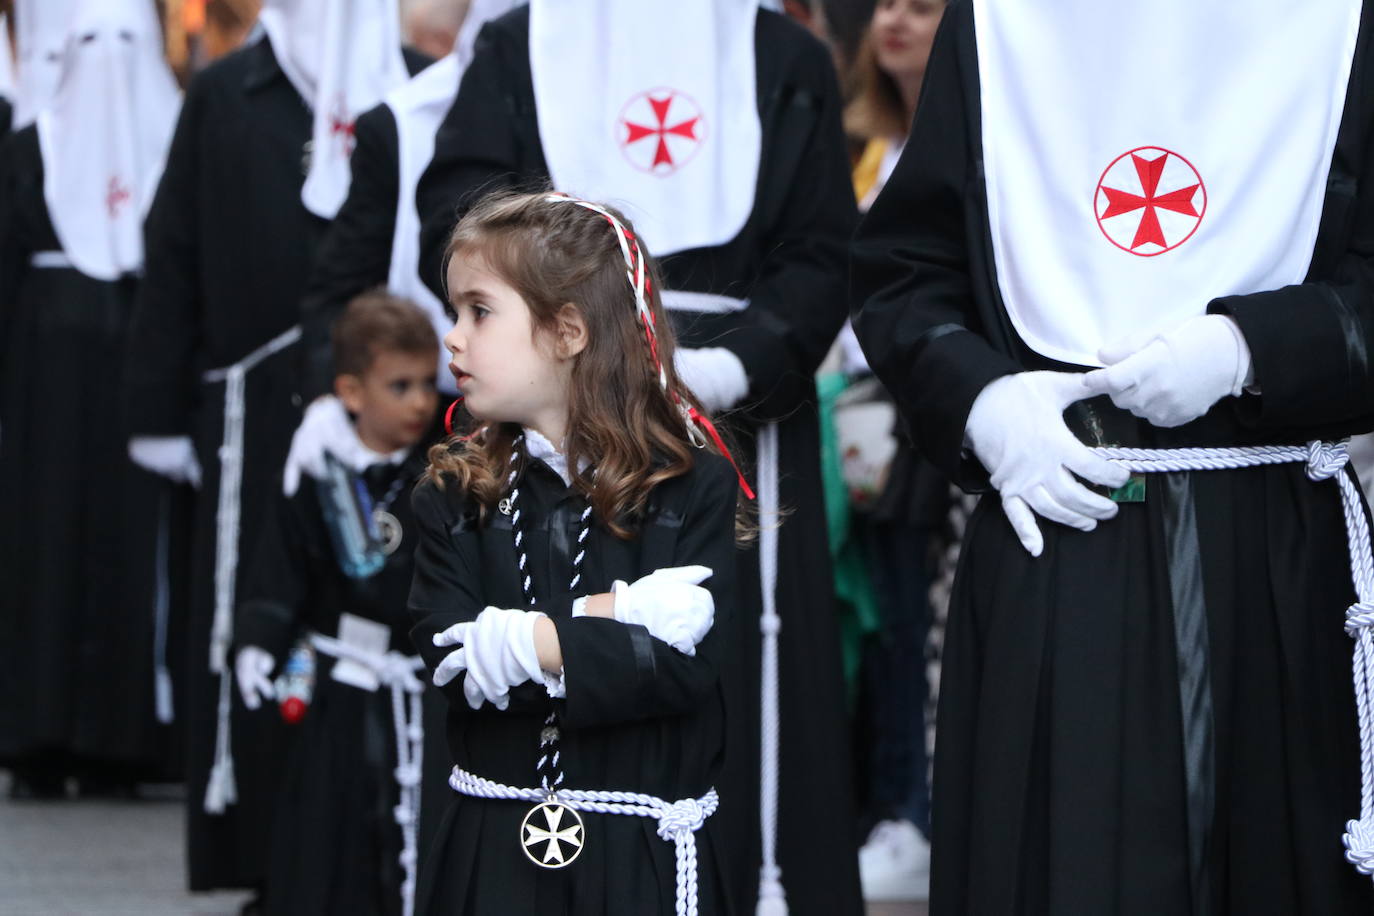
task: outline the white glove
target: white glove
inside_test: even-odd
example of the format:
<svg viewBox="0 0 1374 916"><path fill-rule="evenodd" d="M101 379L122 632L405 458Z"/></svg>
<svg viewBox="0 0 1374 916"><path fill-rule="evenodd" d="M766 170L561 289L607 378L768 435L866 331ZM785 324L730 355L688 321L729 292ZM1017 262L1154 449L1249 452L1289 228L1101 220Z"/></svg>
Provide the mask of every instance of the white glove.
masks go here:
<svg viewBox="0 0 1374 916"><path fill-rule="evenodd" d="M1090 395L1080 374L1036 371L1003 376L988 384L973 402L966 425L966 440L991 476L991 483L1001 495L1004 512L1022 544L1031 555L1038 557L1043 549L1043 538L1035 519L1035 514L1087 532L1094 529L1098 520L1112 519L1119 509L1114 502L1096 494L1074 478L1073 473L1102 486L1119 487L1129 479L1128 471L1095 455L1072 434L1062 416L1067 406Z"/></svg>
<svg viewBox="0 0 1374 916"><path fill-rule="evenodd" d="M128 441L128 453L131 460L144 469L179 483L188 483L199 490L201 484L202 473L191 438L187 436L135 436Z"/></svg>
<svg viewBox="0 0 1374 916"><path fill-rule="evenodd" d="M1159 427L1179 427L1205 414L1215 403L1227 396L1238 396L1253 379L1252 359L1248 345L1234 319L1220 314L1195 317L1168 333L1153 332L1119 340L1099 351L1099 358L1109 367L1088 373L1083 380L1091 394L1109 394L1115 405Z"/></svg>
<svg viewBox="0 0 1374 916"><path fill-rule="evenodd" d="M325 455L330 452L352 470L360 470L379 460L384 460L384 456L378 456L361 442L342 402L335 395L321 395L307 407L300 424L293 435L283 474L283 493L289 497L297 493L302 473L321 480L325 475Z"/></svg>
<svg viewBox="0 0 1374 916"><path fill-rule="evenodd" d="M268 651L256 646L244 646L238 652L235 659L235 678L245 706L250 710L258 710L263 698L270 699L275 696L275 690L270 676L276 665L274 657Z"/></svg>
<svg viewBox="0 0 1374 916"><path fill-rule="evenodd" d="M509 689L528 681L549 684L558 682L558 676L547 676L540 667L534 644L534 623L543 615L537 612L487 607L472 621L457 624L433 636L433 645L442 647L462 645L442 660L435 670L432 683L440 687L449 683L462 671L467 671L464 687L465 698L472 709L478 709L485 700L503 711L509 706Z"/></svg>
<svg viewBox="0 0 1374 916"><path fill-rule="evenodd" d="M706 566L695 565L658 569L630 584L617 580L613 585L615 619L624 623L642 625L654 636L688 656L694 656L696 647L712 627L714 618L713 595L699 584L712 575L712 570Z"/></svg>
<svg viewBox="0 0 1374 916"><path fill-rule="evenodd" d="M679 378L696 397L706 412L712 414L734 407L747 395L749 388L748 378L743 365L734 353L723 347L680 348L675 351L674 366Z"/></svg>

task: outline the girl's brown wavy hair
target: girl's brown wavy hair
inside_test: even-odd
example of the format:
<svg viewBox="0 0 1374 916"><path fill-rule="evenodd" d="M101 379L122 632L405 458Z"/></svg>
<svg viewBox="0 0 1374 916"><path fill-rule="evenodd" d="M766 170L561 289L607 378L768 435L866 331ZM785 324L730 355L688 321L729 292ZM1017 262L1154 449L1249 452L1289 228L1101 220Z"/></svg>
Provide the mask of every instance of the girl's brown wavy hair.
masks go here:
<svg viewBox="0 0 1374 916"><path fill-rule="evenodd" d="M531 314L534 335L552 335L561 309L570 302L580 313L588 330L588 343L572 364L564 451L574 487L586 494L596 518L620 539L631 538L655 485L690 472L694 448L680 411L661 388L636 311L634 293L615 231L604 217L581 206L540 193L497 192L477 203L455 227L445 251L444 270L456 255L473 256L521 295ZM473 420L471 428L460 430L430 449L426 477L440 487L451 479L471 496L484 520L505 492L518 424ZM660 299L658 268L640 243L649 278L648 304L654 318L657 348L670 391L677 391L686 404L702 408L674 371L675 338ZM607 205L629 232L635 232L628 219ZM705 448L719 452L709 441Z"/></svg>

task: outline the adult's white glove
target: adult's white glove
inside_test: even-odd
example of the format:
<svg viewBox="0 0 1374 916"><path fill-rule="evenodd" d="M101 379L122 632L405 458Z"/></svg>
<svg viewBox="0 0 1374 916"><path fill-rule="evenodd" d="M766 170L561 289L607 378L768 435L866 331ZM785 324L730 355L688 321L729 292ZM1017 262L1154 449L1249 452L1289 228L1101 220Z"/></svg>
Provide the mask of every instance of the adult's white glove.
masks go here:
<svg viewBox="0 0 1374 916"><path fill-rule="evenodd" d="M1085 531L1092 531L1098 521L1115 517L1118 505L1088 489L1072 475L1076 474L1097 484L1117 488L1129 479L1129 472L1096 455L1073 435L1063 419L1063 411L1071 404L1088 396L1081 374L1037 371L1002 376L987 385L974 401L966 425L966 440L991 476L991 482L1001 496L1004 512L1022 545L1035 558L1043 551L1043 538L1034 515Z"/></svg>
<svg viewBox="0 0 1374 916"><path fill-rule="evenodd" d="M1099 357L1108 367L1088 373L1083 380L1091 394L1108 394L1115 405L1159 427L1177 427L1198 418L1225 396L1237 396L1252 379L1252 359L1248 345L1234 319L1220 314L1194 317L1168 333L1152 332L1121 339L1100 350Z"/></svg>
<svg viewBox="0 0 1374 916"><path fill-rule="evenodd" d="M624 623L642 625L654 636L688 656L694 656L696 647L712 627L714 619L714 603L712 594L699 584L712 576L712 569L699 565L658 569L631 584L618 580L613 583L614 618Z"/></svg>
<svg viewBox="0 0 1374 916"><path fill-rule="evenodd" d="M144 469L179 483L188 483L197 489L201 486L202 473L191 438L187 436L135 436L128 441L128 453L131 460Z"/></svg>
<svg viewBox="0 0 1374 916"><path fill-rule="evenodd" d="M442 688L465 670L464 694L469 706L476 711L485 700L503 711L509 706L509 689L529 681L548 684L558 682L557 676L547 676L540 667L534 643L534 623L543 615L537 612L487 607L472 621L457 624L435 635L432 640L436 647L460 646L444 658L436 668L432 683Z"/></svg>
<svg viewBox="0 0 1374 916"><path fill-rule="evenodd" d="M331 453L349 468L358 471L379 459L377 455L363 445L343 404L335 395L321 395L307 407L300 424L294 433L283 472L283 493L289 497L297 493L302 473L321 480L325 475L325 454Z"/></svg>
<svg viewBox="0 0 1374 916"><path fill-rule="evenodd" d="M237 653L234 664L235 679L245 706L250 710L258 710L264 698L269 700L275 696L275 690L270 676L276 665L274 657L268 651L256 646L243 646Z"/></svg>
<svg viewBox="0 0 1374 916"><path fill-rule="evenodd" d="M679 378L696 396L707 413L714 413L734 407L748 394L749 385L744 366L734 353L723 347L680 348L675 351L674 365Z"/></svg>

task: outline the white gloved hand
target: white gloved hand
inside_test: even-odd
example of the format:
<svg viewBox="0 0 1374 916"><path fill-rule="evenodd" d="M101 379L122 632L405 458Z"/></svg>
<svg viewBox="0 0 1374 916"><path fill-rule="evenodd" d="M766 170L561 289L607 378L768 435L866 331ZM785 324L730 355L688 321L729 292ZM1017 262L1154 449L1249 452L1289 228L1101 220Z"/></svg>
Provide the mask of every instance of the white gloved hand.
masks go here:
<svg viewBox="0 0 1374 916"><path fill-rule="evenodd" d="M748 394L749 384L744 366L734 353L723 347L680 348L675 351L674 366L681 381L696 397L706 412L712 414L734 407Z"/></svg>
<svg viewBox="0 0 1374 916"><path fill-rule="evenodd" d="M235 678L245 706L250 710L256 710L260 707L262 700L274 698L275 689L270 676L276 665L274 657L268 651L256 646L244 646L238 652L235 658Z"/></svg>
<svg viewBox="0 0 1374 916"><path fill-rule="evenodd" d="M1063 412L1071 403L1089 396L1080 374L1038 371L1003 376L988 384L973 402L966 425L966 440L989 473L992 484L1000 494L1004 511L1020 542L1032 556L1038 557L1043 549L1043 538L1035 519L1035 514L1084 531L1092 531L1098 521L1113 518L1119 509L1115 503L1095 493L1073 477L1074 473L1096 484L1117 488L1127 482L1130 472L1098 456L1076 438L1064 422Z"/></svg>
<svg viewBox="0 0 1374 916"><path fill-rule="evenodd" d="M190 436L134 436L128 442L128 453L131 460L144 469L179 483L188 483L199 490L203 475Z"/></svg>
<svg viewBox="0 0 1374 916"><path fill-rule="evenodd" d="M712 593L699 585L713 574L711 568L699 565L658 569L630 584L617 580L613 586L615 619L624 623L642 625L654 636L688 656L694 656L696 647L712 627L714 619L714 603Z"/></svg>
<svg viewBox="0 0 1374 916"><path fill-rule="evenodd" d="M1159 427L1177 427L1199 418L1223 397L1239 395L1252 378L1252 360L1248 345L1234 319L1220 314L1194 317L1168 333L1153 332L1116 341L1099 351L1099 357L1108 367L1088 373L1083 380L1091 394L1108 394L1115 405Z"/></svg>
<svg viewBox="0 0 1374 916"><path fill-rule="evenodd" d="M457 624L433 636L433 644L440 647L461 646L444 658L436 668L432 683L442 688L465 670L464 694L470 707L476 710L486 701L503 711L509 706L509 689L529 681L548 684L550 680L540 668L533 638L534 624L543 613L487 607L472 621Z"/></svg>
<svg viewBox="0 0 1374 916"><path fill-rule="evenodd" d="M297 493L302 473L321 480L325 475L325 455L330 452L352 470L361 470L376 460L377 456L361 442L342 402L334 395L321 395L307 407L300 424L293 435L283 474L283 493L289 497Z"/></svg>

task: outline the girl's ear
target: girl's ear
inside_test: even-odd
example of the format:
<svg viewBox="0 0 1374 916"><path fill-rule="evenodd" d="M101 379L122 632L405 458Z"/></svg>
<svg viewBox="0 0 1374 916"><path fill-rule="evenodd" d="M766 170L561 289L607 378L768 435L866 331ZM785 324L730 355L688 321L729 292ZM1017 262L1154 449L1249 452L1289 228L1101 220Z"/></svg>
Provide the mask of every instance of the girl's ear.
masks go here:
<svg viewBox="0 0 1374 916"><path fill-rule="evenodd" d="M581 353L589 344L589 334L586 322L579 308L572 303L565 303L557 314L555 328L556 354L559 358L570 359Z"/></svg>

